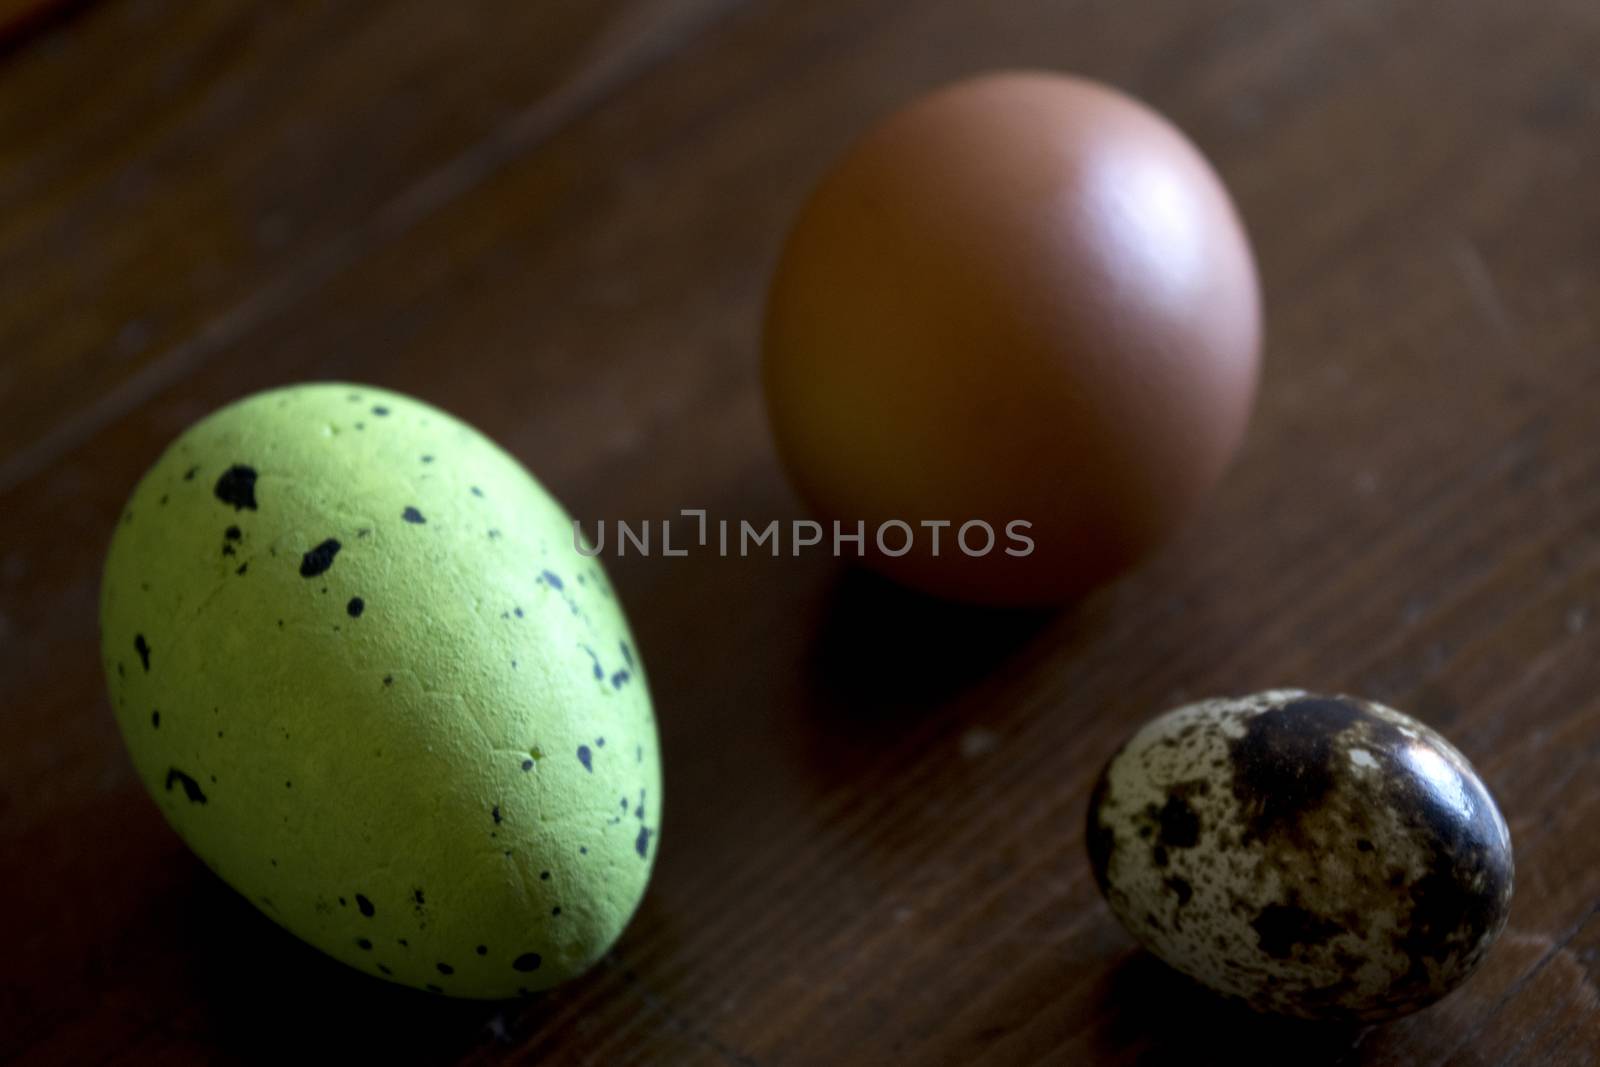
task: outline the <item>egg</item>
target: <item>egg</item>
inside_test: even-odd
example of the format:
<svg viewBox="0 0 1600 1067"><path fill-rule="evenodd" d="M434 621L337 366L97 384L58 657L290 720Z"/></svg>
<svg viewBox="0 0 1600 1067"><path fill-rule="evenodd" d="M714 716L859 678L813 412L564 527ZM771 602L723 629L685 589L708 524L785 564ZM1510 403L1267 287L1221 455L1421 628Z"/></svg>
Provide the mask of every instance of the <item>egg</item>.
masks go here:
<svg viewBox="0 0 1600 1067"><path fill-rule="evenodd" d="M912 587L957 600L1002 605L1059 603L1115 576L1166 540L1223 473L1244 435L1256 388L1261 332L1260 288L1250 244L1225 187L1199 151L1169 121L1119 91L1074 77L1006 72L959 83L915 101L867 133L822 180L789 233L770 288L764 331L764 388L777 449L803 499L850 535L864 528L864 547L844 540L842 549Z"/></svg>
<svg viewBox="0 0 1600 1067"><path fill-rule="evenodd" d="M202 861L277 924L336 959L373 976L455 997L500 998L543 989L583 972L616 941L644 894L658 847L663 792L656 728L643 665L619 603L599 561L578 548L563 508L509 455L468 425L413 398L367 386L317 383L261 393L210 414L171 444L133 491L110 544L101 591L102 654L115 716L138 776L167 820Z"/></svg>
<svg viewBox="0 0 1600 1067"><path fill-rule="evenodd" d="M1087 817L1087 841L1094 875L1116 918L1151 952L1200 983L1262 1011L1320 1020L1382 1021L1419 1009L1450 992L1474 971L1505 924L1512 896L1513 864L1508 828L1484 784L1465 758L1441 736L1411 717L1371 701L1288 689L1190 704L1151 720L1109 761L1094 790Z"/></svg>

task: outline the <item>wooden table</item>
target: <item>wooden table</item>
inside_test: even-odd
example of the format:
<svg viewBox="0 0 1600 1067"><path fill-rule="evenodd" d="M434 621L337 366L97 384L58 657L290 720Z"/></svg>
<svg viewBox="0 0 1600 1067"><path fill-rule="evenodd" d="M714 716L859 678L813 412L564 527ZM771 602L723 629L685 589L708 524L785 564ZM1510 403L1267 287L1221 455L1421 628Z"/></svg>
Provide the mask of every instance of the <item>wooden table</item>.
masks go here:
<svg viewBox="0 0 1600 1067"><path fill-rule="evenodd" d="M967 1063L1600 1063L1600 7L1591 0L537 0L326 4L105 0L62 11L5 48L0 73L0 1052L28 1063L331 1062ZM104 697L95 636L99 562L120 502L166 441L214 405L273 383L337 376L416 393L471 420L528 462L578 516L657 520L687 506L760 522L802 515L773 458L757 387L756 340L765 280L787 221L826 162L877 114L946 79L997 65L1074 69L1125 86L1174 117L1218 163L1254 232L1269 293L1268 375L1247 451L1201 517L1140 572L1057 615L1015 617L927 604L814 555L780 560L624 558L610 565L651 667L669 781L660 863L644 907L613 954L586 979L522 1005L457 1002L391 987L341 967L279 930L190 857L135 781ZM1518 893L1508 929L1478 977L1436 1008L1386 1028L1325 1031L1249 1018L1193 990L1137 950L1099 902L1083 857L1081 822L1090 778L1133 724L1179 700L1288 684L1361 693L1416 712L1462 746L1500 798L1517 846Z"/></svg>

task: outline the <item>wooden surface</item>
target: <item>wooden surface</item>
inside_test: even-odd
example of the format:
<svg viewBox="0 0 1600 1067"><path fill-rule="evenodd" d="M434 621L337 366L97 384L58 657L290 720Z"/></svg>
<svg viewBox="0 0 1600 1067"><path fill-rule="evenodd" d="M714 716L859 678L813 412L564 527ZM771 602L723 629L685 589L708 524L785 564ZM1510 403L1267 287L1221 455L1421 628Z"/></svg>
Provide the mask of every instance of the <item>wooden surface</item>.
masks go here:
<svg viewBox="0 0 1600 1067"><path fill-rule="evenodd" d="M835 1063L1161 1063L1586 1064L1600 1062L1600 11L1592 0L993 0L568 0L314 4L105 0L73 9L6 51L0 72L0 1056L27 1063L294 1062L316 1052L348 1062ZM663 518L686 506L756 521L802 514L776 466L761 414L754 352L765 276L808 183L871 117L944 79L997 65L1069 68L1128 87L1171 115L1214 157L1253 229L1268 289L1269 372L1247 451L1202 516L1139 573L1057 615L1016 617L927 605L827 560L620 559L610 565L651 668L669 780L660 862L644 907L611 957L582 981L522 1005L453 1002L386 986L329 961L276 928L190 857L133 779L96 667L99 560L122 499L165 442L214 405L266 385L320 376L372 381L421 395L471 420L526 460L579 517ZM1357 692L1415 712L1458 742L1500 798L1516 842L1518 891L1508 930L1478 977L1438 1007L1386 1028L1330 1032L1248 1018L1188 987L1136 950L1095 896L1080 831L1090 776L1138 720L1183 698L1289 684Z"/></svg>

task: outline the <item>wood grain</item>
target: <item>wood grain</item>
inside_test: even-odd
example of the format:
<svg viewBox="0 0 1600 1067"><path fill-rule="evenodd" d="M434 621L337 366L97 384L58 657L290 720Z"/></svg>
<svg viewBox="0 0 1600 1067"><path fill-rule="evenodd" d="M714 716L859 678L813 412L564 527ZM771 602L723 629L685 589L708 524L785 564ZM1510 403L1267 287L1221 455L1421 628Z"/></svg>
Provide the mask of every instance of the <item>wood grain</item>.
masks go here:
<svg viewBox="0 0 1600 1067"><path fill-rule="evenodd" d="M44 31L55 21L67 18L76 10L84 6L90 0L0 0L0 57L17 48L34 35Z"/></svg>
<svg viewBox="0 0 1600 1067"><path fill-rule="evenodd" d="M0 342L10 354L0 384L34 400L0 431L0 487L48 464L56 452L187 372L503 166L650 63L681 33L717 13L727 0L562 0L530 5L416 3L370 5L125 3L104 5L5 70L0 95L0 195L27 208L0 217L0 273L27 273L29 285L0 291ZM162 44L130 64L125 53L138 42Z"/></svg>
<svg viewBox="0 0 1600 1067"><path fill-rule="evenodd" d="M757 1063L1154 1062L1581 1064L1600 1062L1600 784L1600 445L1600 10L1583 0L1283 4L1265 0L897 0L613 0L600 4L178 5L108 0L34 40L0 69L0 501L5 529L0 567L0 861L4 867L0 1055L28 1062L277 1062L316 1053L419 1062ZM613 956L581 982L519 1006L454 1003L390 988L329 962L277 929L189 857L133 780L95 671L99 558L124 495L166 441L214 405L258 387L315 376L374 381L421 395L468 418L524 458L580 518L660 519L688 506L751 521L800 516L768 445L754 367L764 273L808 184L873 115L953 76L1000 65L1068 68L1124 85L1173 116L1208 151L1236 193L1261 255L1269 302L1268 379L1246 454L1203 515L1148 567L1058 614L1015 616L930 604L818 558L617 560L609 564L647 657L663 733L669 796L657 880ZM1438 1007L1386 1028L1331 1032L1241 1017L1135 951L1098 901L1081 851L1082 806L1098 766L1141 718L1184 698L1288 683L1359 692L1420 714L1468 752L1500 799L1517 844L1518 894L1509 929L1480 975Z"/></svg>

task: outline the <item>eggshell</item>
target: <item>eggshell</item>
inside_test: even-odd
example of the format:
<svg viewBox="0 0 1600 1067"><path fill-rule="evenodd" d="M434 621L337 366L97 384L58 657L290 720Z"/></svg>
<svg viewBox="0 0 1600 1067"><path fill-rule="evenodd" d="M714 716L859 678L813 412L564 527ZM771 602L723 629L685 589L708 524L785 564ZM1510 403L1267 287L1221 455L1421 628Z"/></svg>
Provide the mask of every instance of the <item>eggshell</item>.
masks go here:
<svg viewBox="0 0 1600 1067"><path fill-rule="evenodd" d="M1088 814L1087 837L1094 874L1115 915L1138 940L1167 963L1220 993L1241 999L1259 1010L1317 1019L1379 1021L1414 1011L1445 995L1472 974L1505 924L1513 890L1510 834L1490 794L1467 760L1437 733L1403 714L1370 701L1279 689L1239 699L1214 699L1180 708L1150 722L1109 762L1096 787Z"/></svg>
<svg viewBox="0 0 1600 1067"><path fill-rule="evenodd" d="M470 427L418 400L366 386L315 384L261 393L220 410L188 430L161 456L134 491L111 542L102 589L103 658L115 714L138 774L169 822L207 865L277 923L332 956L371 975L453 996L496 998L545 988L584 971L617 939L642 897L656 853L662 796L656 729L642 665L620 606L599 562L577 552L568 515L516 461Z"/></svg>
<svg viewBox="0 0 1600 1067"><path fill-rule="evenodd" d="M936 595L991 604L1056 604L1116 575L1167 539L1218 479L1244 436L1258 376L1261 323L1259 286L1250 244L1225 187L1199 151L1166 119L1120 92L1079 78L1011 72L972 79L922 97L873 128L825 176L793 225L771 286L764 336L766 397L778 450L800 493L826 519L867 528L867 562L898 580ZM913 526L917 541L902 555L902 531L877 544L872 532L895 520Z"/></svg>

